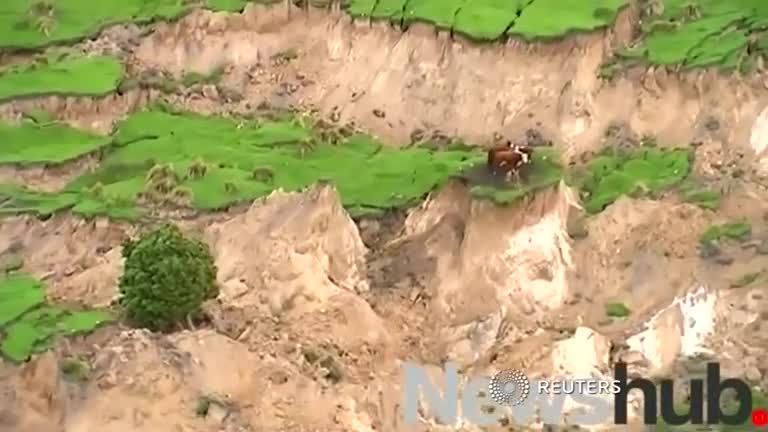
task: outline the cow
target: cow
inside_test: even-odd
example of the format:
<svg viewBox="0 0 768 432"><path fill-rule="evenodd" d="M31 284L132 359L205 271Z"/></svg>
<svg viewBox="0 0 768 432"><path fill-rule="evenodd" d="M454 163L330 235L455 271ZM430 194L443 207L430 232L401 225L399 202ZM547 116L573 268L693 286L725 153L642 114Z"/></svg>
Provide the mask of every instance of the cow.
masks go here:
<svg viewBox="0 0 768 432"><path fill-rule="evenodd" d="M513 175L518 182L520 181L520 170L523 166L532 163L533 148L531 147L514 144L510 141L507 141L504 146L495 147L489 150L487 154L487 169L494 175L504 172L505 176L505 180L510 181Z"/></svg>

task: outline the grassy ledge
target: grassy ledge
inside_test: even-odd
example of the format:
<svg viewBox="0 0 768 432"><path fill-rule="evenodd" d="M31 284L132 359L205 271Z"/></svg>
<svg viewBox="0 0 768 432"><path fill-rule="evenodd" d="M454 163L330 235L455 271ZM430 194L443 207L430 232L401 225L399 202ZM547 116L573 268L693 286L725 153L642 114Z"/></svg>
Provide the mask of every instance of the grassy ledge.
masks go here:
<svg viewBox="0 0 768 432"><path fill-rule="evenodd" d="M116 58L104 56L95 57L76 57L53 59L46 59L35 63L19 65L0 71L0 101L6 101L19 98L54 95L102 96L114 91L118 86L123 78L123 66Z"/></svg>
<svg viewBox="0 0 768 432"><path fill-rule="evenodd" d="M19 185L0 185L0 196L5 198L0 213L31 212L45 214L70 208L77 214L88 216L99 215L131 219L140 216L142 209L156 205L190 207L202 210L218 210L233 204L262 197L276 189L299 191L318 181L332 181L339 190L344 205L355 214L410 205L466 167L484 159L484 154L476 150L461 149L438 151L422 148L399 150L386 147L369 136L357 134L333 137L334 131L315 129L304 120L290 119L275 121L238 120L187 113L170 112L156 107L132 115L119 124L110 146L104 148L102 163L97 170L77 178L58 193L35 192ZM43 133L29 125L0 128L0 138L36 133L37 145L32 150L19 146L7 157L14 162L50 162L60 158L61 137ZM102 147L104 142L83 135L79 147L69 143L67 157Z"/></svg>
<svg viewBox="0 0 768 432"><path fill-rule="evenodd" d="M427 0L419 1L397 0L350 0L347 11L355 17L390 20L408 25L413 22L424 22L462 34L474 40L489 41L496 40L506 35L518 35L530 40L561 37L572 31L588 31L608 26L614 21L618 11L627 4L627 0L599 0L594 2L581 4L566 0L477 0L470 2L459 0Z"/></svg>
<svg viewBox="0 0 768 432"><path fill-rule="evenodd" d="M617 52L615 57L607 64L602 72L605 78L610 78L621 66L638 62L679 67L686 69L705 67L716 67L727 70L737 70L742 73L750 73L760 59L764 61L768 52L768 37L765 32L768 21L768 2L759 0L666 0L662 2L648 2L642 21L642 35L638 42Z"/></svg>
<svg viewBox="0 0 768 432"><path fill-rule="evenodd" d="M66 162L105 147L111 142L111 138L93 134L54 122L38 122L32 119L23 121L21 125L10 125L0 121L0 136L2 140L0 144L0 164L17 164L21 165L47 163L54 164ZM33 142L37 145L29 145Z"/></svg>
<svg viewBox="0 0 768 432"><path fill-rule="evenodd" d="M56 337L73 335L90 332L100 325L113 319L108 312L92 310L74 310L45 303L44 287L39 281L29 276L12 274L0 277L0 351L5 358L15 362L22 362L28 359L30 355L47 350Z"/></svg>

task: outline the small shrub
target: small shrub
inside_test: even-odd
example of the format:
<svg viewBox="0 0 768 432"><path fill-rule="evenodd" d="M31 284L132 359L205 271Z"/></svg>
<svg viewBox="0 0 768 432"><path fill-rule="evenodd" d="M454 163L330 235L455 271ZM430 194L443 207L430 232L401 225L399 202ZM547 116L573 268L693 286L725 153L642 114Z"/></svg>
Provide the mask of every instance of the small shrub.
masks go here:
<svg viewBox="0 0 768 432"><path fill-rule="evenodd" d="M173 225L166 225L144 235L137 240L123 243L123 255L125 259L125 269L119 283L121 296L120 301L128 320L135 325L157 331L166 331L171 329L184 319L189 319L201 313L201 304L208 299L215 298L218 294L215 278L217 270L207 245L199 241L185 238L179 229Z"/></svg>
<svg viewBox="0 0 768 432"><path fill-rule="evenodd" d="M605 305L606 314L610 317L618 318L622 318L626 317L630 315L631 311L627 306L622 303L610 303Z"/></svg>

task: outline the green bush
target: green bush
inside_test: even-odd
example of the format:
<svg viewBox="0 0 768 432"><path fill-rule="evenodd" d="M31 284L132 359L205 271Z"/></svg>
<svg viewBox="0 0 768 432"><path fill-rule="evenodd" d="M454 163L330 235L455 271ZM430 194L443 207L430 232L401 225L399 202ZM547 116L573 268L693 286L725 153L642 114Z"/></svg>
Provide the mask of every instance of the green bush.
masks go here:
<svg viewBox="0 0 768 432"><path fill-rule="evenodd" d="M207 245L201 241L185 238L175 225L167 225L146 234L134 241L127 241L123 246L123 255L125 259L125 269L120 281L120 303L126 314L127 319L134 325L157 331L168 331L185 319L192 318L200 314L202 302L218 296L218 289L215 280L217 270Z"/></svg>

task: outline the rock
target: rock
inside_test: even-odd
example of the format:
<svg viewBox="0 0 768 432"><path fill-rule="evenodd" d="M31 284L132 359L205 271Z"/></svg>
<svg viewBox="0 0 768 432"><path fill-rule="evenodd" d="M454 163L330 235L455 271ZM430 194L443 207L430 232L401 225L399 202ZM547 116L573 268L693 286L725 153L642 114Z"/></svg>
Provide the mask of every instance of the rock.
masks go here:
<svg viewBox="0 0 768 432"><path fill-rule="evenodd" d="M205 98L212 99L214 100L219 98L219 91L216 85L212 85L208 84L210 85L204 85L202 88L202 93Z"/></svg>

